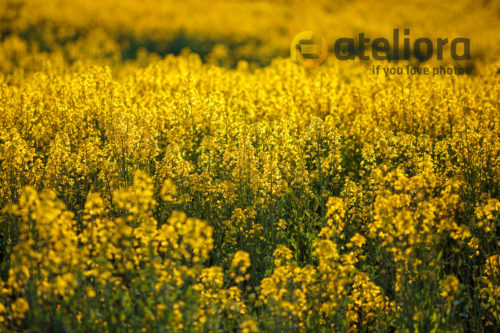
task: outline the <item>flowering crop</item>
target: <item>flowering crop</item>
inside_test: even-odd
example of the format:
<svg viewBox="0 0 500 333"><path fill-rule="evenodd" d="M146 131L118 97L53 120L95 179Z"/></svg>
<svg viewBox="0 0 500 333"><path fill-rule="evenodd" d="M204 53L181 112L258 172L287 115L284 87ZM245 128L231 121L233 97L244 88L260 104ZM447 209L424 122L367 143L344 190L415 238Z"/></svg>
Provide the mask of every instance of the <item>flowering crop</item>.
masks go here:
<svg viewBox="0 0 500 333"><path fill-rule="evenodd" d="M174 20L167 26L156 17L135 21L136 8L167 15L188 9L151 0L141 6L126 0L117 15L105 18L94 28L89 14L117 6L114 0L64 2L51 0L43 12L41 1L7 0L0 29L0 89L0 330L8 332L203 331L350 331L488 331L500 325L500 243L499 236L500 186L500 76L497 72L500 65L485 47L472 75L373 75L370 67L358 61L306 69L287 59L276 58L265 68L243 59L249 47L262 65L284 48L278 35L273 48L266 48L268 24L277 35L282 23L266 17L256 31L238 25L228 46L216 44L205 56L185 51L176 56L154 57L155 49L126 58L130 43L162 45L162 38L175 38L181 23ZM297 8L279 2L249 5L255 12L237 15L213 26L212 34L227 33L228 25L237 26L236 19L270 11L296 13ZM216 20L213 16L186 28L185 34L211 40L200 32ZM214 15L235 4L214 1ZM476 9L476 16L487 15L488 8ZM326 23L332 14L325 14L318 19Z"/></svg>

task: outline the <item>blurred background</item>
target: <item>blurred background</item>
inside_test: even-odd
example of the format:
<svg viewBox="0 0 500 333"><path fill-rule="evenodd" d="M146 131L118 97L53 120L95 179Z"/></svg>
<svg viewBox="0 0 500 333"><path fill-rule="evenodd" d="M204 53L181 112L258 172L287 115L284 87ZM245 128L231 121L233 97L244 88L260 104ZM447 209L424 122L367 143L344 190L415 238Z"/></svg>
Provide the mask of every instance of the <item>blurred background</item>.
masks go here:
<svg viewBox="0 0 500 333"><path fill-rule="evenodd" d="M383 0L377 1L355 0L318 0L314 1L290 0L258 1L232 0L192 0L176 1L154 0L0 0L0 74L7 75L15 71L28 71L39 70L49 59L52 67L64 67L78 63L106 64L116 69L132 62L136 65L143 66L167 54L178 54L188 49L200 55L203 61L221 66L235 67L241 59L248 62L250 66L266 66L275 57L289 57L289 45L295 35L304 30L314 30L326 37L331 51L336 39L342 37L355 38L362 31L369 37L385 37L392 41L393 28L411 28L411 41L419 37L446 38L467 37L471 39L472 62L477 67L497 60L500 42L500 0L419 0L409 1Z"/></svg>

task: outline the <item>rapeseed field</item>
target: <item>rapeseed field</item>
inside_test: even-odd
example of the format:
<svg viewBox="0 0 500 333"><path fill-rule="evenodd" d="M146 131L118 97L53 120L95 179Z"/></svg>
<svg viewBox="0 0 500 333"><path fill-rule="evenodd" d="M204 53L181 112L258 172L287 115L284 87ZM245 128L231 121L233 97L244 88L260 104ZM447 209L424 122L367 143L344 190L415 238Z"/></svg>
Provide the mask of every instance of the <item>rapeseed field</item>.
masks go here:
<svg viewBox="0 0 500 333"><path fill-rule="evenodd" d="M500 326L500 34L500 1L440 1L304 1L186 0L181 2L154 0L0 0L0 332L495 332ZM432 59L338 60L333 53L337 37L357 38L358 33L392 40L393 29L410 29L411 48L416 38L470 38L470 59L455 60L446 47L443 59ZM290 44L296 34L306 30L317 30L328 43L329 54L324 63L311 69L290 59ZM430 69L430 76L414 72L374 73L375 66ZM445 71L453 67L468 68L466 74ZM435 76L432 68L444 68Z"/></svg>

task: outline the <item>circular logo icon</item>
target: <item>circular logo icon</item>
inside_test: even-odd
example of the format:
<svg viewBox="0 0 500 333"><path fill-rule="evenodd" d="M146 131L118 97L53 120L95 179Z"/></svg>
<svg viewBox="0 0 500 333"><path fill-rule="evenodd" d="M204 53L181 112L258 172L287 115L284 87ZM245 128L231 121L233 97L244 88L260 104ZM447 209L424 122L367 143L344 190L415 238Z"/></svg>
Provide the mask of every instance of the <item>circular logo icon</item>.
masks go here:
<svg viewBox="0 0 500 333"><path fill-rule="evenodd" d="M311 31L303 31L296 35L293 40L290 47L290 54L292 59L299 64L303 64L307 68L317 67L324 62L327 56L328 50L326 39L322 36Z"/></svg>

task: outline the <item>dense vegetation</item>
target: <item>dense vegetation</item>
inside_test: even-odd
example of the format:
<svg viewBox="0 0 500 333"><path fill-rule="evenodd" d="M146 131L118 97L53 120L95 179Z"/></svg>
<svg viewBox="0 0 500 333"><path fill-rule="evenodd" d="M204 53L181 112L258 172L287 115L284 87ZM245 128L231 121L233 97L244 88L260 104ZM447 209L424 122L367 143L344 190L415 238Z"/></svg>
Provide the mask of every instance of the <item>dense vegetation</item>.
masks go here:
<svg viewBox="0 0 500 333"><path fill-rule="evenodd" d="M0 330L8 332L263 331L372 331L389 332L494 331L500 324L499 154L500 64L498 56L499 1L454 1L437 8L431 1L416 1L403 7L390 0L375 4L341 1L333 7L328 1L316 1L305 12L300 2L190 1L173 4L163 1L27 1L0 1ZM418 34L447 36L472 35L472 60L463 65L474 67L472 75L372 75L371 63L330 61L318 68L306 69L285 58L292 36L306 24L315 24L328 38L361 30L380 36L392 33L392 28L405 23ZM413 60L393 65L433 66ZM447 58L438 65L458 65Z"/></svg>

